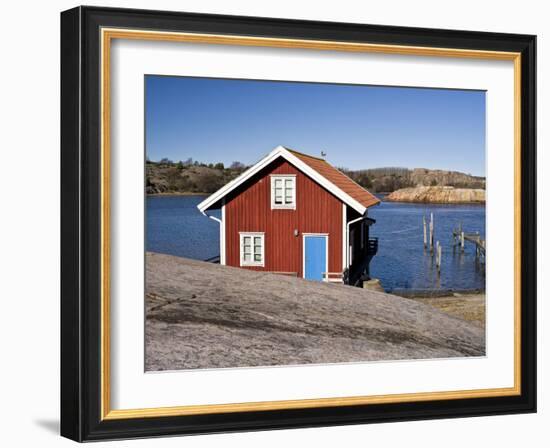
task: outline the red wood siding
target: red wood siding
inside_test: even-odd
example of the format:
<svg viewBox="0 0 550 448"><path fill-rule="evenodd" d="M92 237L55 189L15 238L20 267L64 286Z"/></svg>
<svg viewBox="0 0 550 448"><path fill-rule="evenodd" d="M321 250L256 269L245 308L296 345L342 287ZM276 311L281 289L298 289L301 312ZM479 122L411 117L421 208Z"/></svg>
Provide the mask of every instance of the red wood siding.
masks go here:
<svg viewBox="0 0 550 448"><path fill-rule="evenodd" d="M285 272L295 272L302 278L303 233L325 233L329 235L328 259L330 272L342 272L342 202L292 165L281 158L271 164L226 198L225 214L226 244L226 264L232 266L240 266L240 246L239 232L265 232L265 266L248 268L268 271ZM270 174L296 174L296 210L271 209L271 187ZM299 231L299 236L294 235L295 228Z"/></svg>

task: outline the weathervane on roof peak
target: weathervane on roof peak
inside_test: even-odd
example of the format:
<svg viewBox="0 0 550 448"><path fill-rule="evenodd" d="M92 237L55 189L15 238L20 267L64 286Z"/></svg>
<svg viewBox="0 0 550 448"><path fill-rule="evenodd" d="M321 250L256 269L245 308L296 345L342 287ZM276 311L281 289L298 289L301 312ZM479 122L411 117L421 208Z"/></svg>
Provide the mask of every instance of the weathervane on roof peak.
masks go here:
<svg viewBox="0 0 550 448"><path fill-rule="evenodd" d="M327 154L323 151L321 151L321 157L324 158L325 158Z"/></svg>

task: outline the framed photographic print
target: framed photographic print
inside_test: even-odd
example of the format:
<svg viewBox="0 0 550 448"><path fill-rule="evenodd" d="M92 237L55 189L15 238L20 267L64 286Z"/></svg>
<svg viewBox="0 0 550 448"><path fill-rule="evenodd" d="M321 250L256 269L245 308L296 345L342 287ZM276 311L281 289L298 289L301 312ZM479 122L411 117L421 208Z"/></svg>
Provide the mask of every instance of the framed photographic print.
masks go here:
<svg viewBox="0 0 550 448"><path fill-rule="evenodd" d="M80 7L61 13L62 325L61 434L76 441L536 412L536 308L535 36L88 7Z"/></svg>

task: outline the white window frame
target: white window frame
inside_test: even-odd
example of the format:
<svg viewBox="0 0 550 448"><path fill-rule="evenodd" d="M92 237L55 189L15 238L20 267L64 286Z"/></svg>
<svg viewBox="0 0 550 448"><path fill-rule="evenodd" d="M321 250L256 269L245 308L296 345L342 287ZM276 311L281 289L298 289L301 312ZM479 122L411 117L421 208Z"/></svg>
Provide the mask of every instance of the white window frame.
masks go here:
<svg viewBox="0 0 550 448"><path fill-rule="evenodd" d="M265 236L264 232L239 232L240 238L239 244L240 262L240 266L248 266L265 267ZM254 237L261 237L261 261L254 261ZM251 237L251 261L245 261L244 256L245 256L244 247L244 237Z"/></svg>
<svg viewBox="0 0 550 448"><path fill-rule="evenodd" d="M278 174L276 175L271 175L271 209L296 209L296 188L297 183L295 174ZM283 204L275 204L275 184L276 180L283 180ZM292 180L292 203L285 203L286 199L285 189L286 181L288 180Z"/></svg>

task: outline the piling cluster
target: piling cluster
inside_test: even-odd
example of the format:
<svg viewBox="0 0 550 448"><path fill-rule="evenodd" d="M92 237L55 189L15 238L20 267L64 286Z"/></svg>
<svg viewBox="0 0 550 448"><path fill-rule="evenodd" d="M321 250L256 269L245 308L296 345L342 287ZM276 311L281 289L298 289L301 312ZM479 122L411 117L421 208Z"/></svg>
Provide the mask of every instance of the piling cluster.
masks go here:
<svg viewBox="0 0 550 448"><path fill-rule="evenodd" d="M425 250L428 249L428 244L429 246L430 253L433 257L435 254L435 260L436 268L439 275L441 270L441 266L442 248L440 243L438 239L434 244L434 218L433 213L430 213L429 230L429 240L427 233L427 222L425 214L423 217L423 226L424 248Z"/></svg>
<svg viewBox="0 0 550 448"><path fill-rule="evenodd" d="M459 247L461 252L464 253L465 242L469 242L475 245L476 261L485 261L485 240L481 238L479 232L468 233L464 232L461 221L458 227L453 230L453 249ZM434 242L434 216L431 212L429 222L424 214L423 219L423 233L424 251L429 249L431 257L435 257L435 263L438 275L440 274L441 270L442 250L442 246L438 240Z"/></svg>

